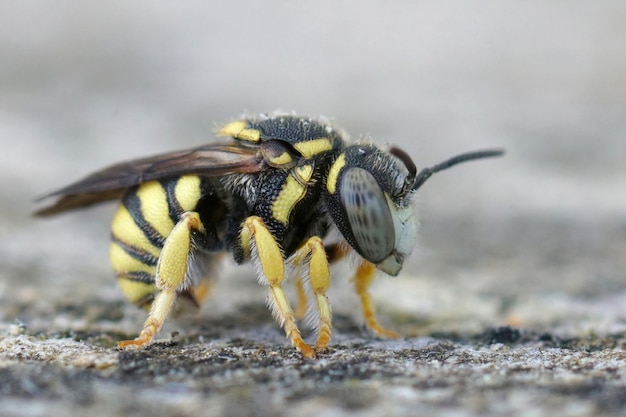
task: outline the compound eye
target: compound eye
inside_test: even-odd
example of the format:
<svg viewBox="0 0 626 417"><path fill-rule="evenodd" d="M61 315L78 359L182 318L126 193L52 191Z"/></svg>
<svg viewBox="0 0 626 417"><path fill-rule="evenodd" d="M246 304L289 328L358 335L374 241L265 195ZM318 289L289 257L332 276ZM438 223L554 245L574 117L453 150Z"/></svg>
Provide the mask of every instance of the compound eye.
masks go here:
<svg viewBox="0 0 626 417"><path fill-rule="evenodd" d="M342 177L340 197L346 213L347 221L356 245L355 249L367 260L373 263L381 262L393 251L395 242L395 231L391 212L384 194L373 175L365 169L354 167L348 169Z"/></svg>

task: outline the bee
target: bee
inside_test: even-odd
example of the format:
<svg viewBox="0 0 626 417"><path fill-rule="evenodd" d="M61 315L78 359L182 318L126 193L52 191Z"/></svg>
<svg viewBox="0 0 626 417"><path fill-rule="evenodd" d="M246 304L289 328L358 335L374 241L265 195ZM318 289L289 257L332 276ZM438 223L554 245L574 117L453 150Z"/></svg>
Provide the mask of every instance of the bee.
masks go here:
<svg viewBox="0 0 626 417"><path fill-rule="evenodd" d="M264 116L233 121L222 127L217 134L227 139L188 150L167 153L113 165L41 198L56 197L56 201L34 214L46 216L111 200L122 199L112 222L110 260L122 291L129 301L149 311L143 329L135 339L118 342L119 349L142 348L151 343L165 321L177 299L186 299L199 306L207 294L213 266L228 252L238 265L251 260L257 266L259 282L268 288L268 304L292 345L305 357L313 357L329 345L332 327L331 308L326 293L331 283L329 265L353 253L358 261L353 280L367 326L377 335L396 338L398 334L381 326L376 317L369 289L377 269L392 276L398 275L416 242L417 226L416 213L412 203L415 193L433 174L463 162L502 155L503 150L491 149L461 154L419 171L408 154L395 147L385 149L366 142L349 142L341 131L324 121L289 114ZM303 340L297 322L308 308L314 320L316 342L312 347ZM283 288L284 281L290 276L295 280L299 306L293 310Z"/></svg>

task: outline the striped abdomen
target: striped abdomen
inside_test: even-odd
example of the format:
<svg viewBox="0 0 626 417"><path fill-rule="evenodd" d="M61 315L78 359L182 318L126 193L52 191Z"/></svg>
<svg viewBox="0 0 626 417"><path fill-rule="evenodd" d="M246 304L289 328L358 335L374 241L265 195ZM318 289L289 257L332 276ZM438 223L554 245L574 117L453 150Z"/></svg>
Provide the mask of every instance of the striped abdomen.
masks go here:
<svg viewBox="0 0 626 417"><path fill-rule="evenodd" d="M196 176L184 176L176 179L160 181L153 181L142 184L127 193L115 215L112 224L112 242L110 250L110 259L124 295L132 302L141 306L148 306L157 291L155 284L156 267L164 242L184 212L195 210L204 193L200 178Z"/></svg>

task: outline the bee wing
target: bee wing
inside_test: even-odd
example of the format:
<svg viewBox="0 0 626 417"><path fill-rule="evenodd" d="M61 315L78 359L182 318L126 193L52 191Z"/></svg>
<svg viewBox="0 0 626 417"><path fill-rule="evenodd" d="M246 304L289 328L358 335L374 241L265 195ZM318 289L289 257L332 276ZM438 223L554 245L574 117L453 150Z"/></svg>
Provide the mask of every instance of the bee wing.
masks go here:
<svg viewBox="0 0 626 417"><path fill-rule="evenodd" d="M248 173L259 172L266 168L266 164L257 146L234 143L216 143L184 151L172 152L129 161L116 164L92 174L79 181L37 199L38 201L56 196L60 196L56 202L35 212L36 216L46 216L72 209L79 208L105 201L120 198L128 188L145 182L190 174L194 174L207 177L214 177L234 173Z"/></svg>

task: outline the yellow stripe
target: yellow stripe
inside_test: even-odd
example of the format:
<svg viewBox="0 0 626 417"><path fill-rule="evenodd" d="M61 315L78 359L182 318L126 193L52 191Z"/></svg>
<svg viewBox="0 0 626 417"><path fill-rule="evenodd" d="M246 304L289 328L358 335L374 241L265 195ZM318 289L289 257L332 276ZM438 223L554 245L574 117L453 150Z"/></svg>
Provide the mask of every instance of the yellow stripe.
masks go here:
<svg viewBox="0 0 626 417"><path fill-rule="evenodd" d="M182 176L177 182L175 190L175 195L177 200L184 211L194 211L201 196L200 179L198 176L190 175L192 176Z"/></svg>
<svg viewBox="0 0 626 417"><path fill-rule="evenodd" d="M285 224L287 224L290 214L296 203L304 197L306 189L293 175L289 175L280 193L272 205L272 214L275 219Z"/></svg>
<svg viewBox="0 0 626 417"><path fill-rule="evenodd" d="M247 122L243 120L239 120L241 121L236 121L229 123L220 129L221 130L217 133L221 136L227 136L231 137L236 138L238 134L248 126Z"/></svg>
<svg viewBox="0 0 626 417"><path fill-rule="evenodd" d="M345 154L341 154L333 164L329 172L327 179L327 188L330 194L334 194L336 190L336 184L338 176L340 172L346 164L345 158Z"/></svg>
<svg viewBox="0 0 626 417"><path fill-rule="evenodd" d="M288 152L284 152L279 155L279 156L271 158L270 161L273 165L279 166L286 165L292 162L292 158Z"/></svg>
<svg viewBox="0 0 626 417"><path fill-rule="evenodd" d="M295 168L295 174L300 183L304 184L308 182L311 178L313 173L313 166L309 164L305 164L307 165L300 166Z"/></svg>
<svg viewBox="0 0 626 417"><path fill-rule="evenodd" d="M155 247L146 237L143 232L134 221L128 210L124 206L120 206L113 219L112 224L112 233L124 239L124 241L157 257L160 255L160 248Z"/></svg>
<svg viewBox="0 0 626 417"><path fill-rule="evenodd" d="M218 133L219 135L224 136L229 136L233 138L247 141L256 143L260 141L260 131L253 129L248 129L248 122L244 120L232 122L223 127Z"/></svg>
<svg viewBox="0 0 626 417"><path fill-rule="evenodd" d="M333 146L331 142L328 138L320 138L312 140L303 142L296 143L292 146L306 158L311 158L319 154L332 149Z"/></svg>
<svg viewBox="0 0 626 417"><path fill-rule="evenodd" d="M235 137L238 139L256 143L260 141L260 137L261 135L260 131L253 129L244 129Z"/></svg>
<svg viewBox="0 0 626 417"><path fill-rule="evenodd" d="M152 225L163 237L167 237L173 228L174 224L169 215L169 209L166 192L158 182L154 181L143 184L136 193L141 202L142 213L146 221Z"/></svg>
<svg viewBox="0 0 626 417"><path fill-rule="evenodd" d="M127 252L116 243L112 243L110 247L110 260L114 270L118 273L133 272L146 272L154 276L156 272L156 267L154 266L147 265L129 255Z"/></svg>
<svg viewBox="0 0 626 417"><path fill-rule="evenodd" d="M117 280L125 297L131 302L135 304L146 299L150 295L159 291L154 284L148 284L140 282L129 280L121 277Z"/></svg>

